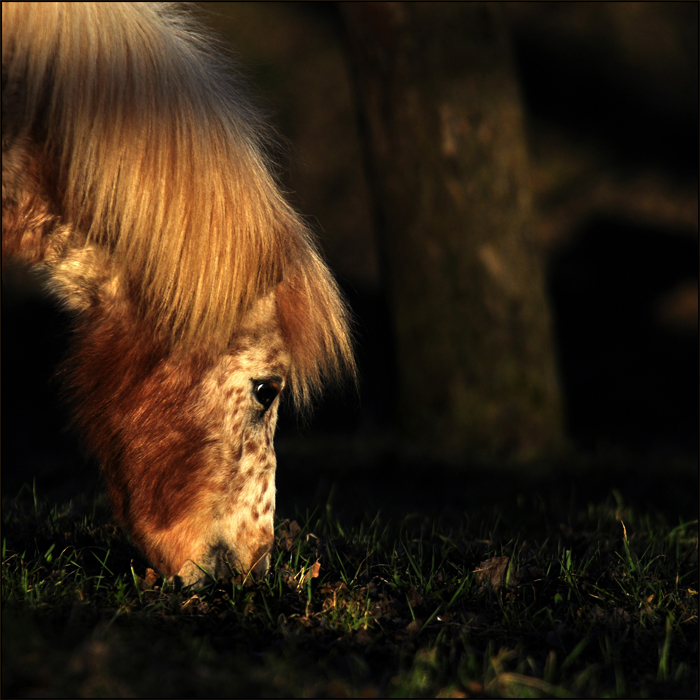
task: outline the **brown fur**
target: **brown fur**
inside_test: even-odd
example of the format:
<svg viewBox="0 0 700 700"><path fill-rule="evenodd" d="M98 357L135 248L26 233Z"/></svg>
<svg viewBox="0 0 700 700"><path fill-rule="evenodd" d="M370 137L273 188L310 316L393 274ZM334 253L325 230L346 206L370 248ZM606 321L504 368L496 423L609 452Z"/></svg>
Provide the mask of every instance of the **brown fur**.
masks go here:
<svg viewBox="0 0 700 700"><path fill-rule="evenodd" d="M166 3L3 3L3 253L49 270L51 288L77 316L75 351L63 373L76 396L76 422L102 466L115 514L159 571L190 583L202 580L196 561L221 574L223 562L245 569L265 570L272 534L274 455L272 444L278 401L265 412L254 397L252 381L272 378L303 407L324 379L354 371L346 308L300 217L285 203L265 154L268 132L214 43L184 11Z"/></svg>

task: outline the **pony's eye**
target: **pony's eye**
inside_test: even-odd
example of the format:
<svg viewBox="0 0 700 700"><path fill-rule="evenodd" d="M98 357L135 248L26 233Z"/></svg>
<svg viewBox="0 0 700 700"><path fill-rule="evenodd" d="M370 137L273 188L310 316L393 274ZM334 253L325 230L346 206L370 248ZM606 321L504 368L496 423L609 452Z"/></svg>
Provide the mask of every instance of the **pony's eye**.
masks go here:
<svg viewBox="0 0 700 700"><path fill-rule="evenodd" d="M268 409L280 392L280 387L278 383L273 381L264 381L261 380L253 382L253 393L256 399L266 411Z"/></svg>

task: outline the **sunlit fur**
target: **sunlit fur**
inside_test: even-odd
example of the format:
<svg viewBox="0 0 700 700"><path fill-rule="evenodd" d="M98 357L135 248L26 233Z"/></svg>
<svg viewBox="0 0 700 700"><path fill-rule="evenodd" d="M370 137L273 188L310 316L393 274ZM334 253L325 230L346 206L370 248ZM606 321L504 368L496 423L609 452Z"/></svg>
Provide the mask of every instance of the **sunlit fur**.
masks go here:
<svg viewBox="0 0 700 700"><path fill-rule="evenodd" d="M3 3L3 254L47 269L53 291L77 314L75 351L64 372L76 395L77 423L102 464L115 513L156 567L172 576L189 560L214 564L212 551L233 552L237 564L251 569L269 548L274 497L274 455L271 444L278 402L256 424L254 440L245 428L261 408L250 401L250 380L279 375L297 407L304 407L325 379L355 373L345 305L303 222L284 200L267 156L269 133L218 46L181 7L166 3ZM255 489L241 474L256 472ZM265 508L265 527L255 526Z"/></svg>

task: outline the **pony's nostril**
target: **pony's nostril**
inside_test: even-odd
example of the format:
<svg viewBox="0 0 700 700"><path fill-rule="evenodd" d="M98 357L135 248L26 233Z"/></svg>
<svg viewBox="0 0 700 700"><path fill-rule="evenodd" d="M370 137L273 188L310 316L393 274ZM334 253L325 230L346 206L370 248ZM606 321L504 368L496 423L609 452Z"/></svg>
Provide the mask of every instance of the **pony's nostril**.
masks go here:
<svg viewBox="0 0 700 700"><path fill-rule="evenodd" d="M221 581L228 581L234 577L236 573L236 569L229 557L227 551L221 551L217 553L215 566L216 578Z"/></svg>

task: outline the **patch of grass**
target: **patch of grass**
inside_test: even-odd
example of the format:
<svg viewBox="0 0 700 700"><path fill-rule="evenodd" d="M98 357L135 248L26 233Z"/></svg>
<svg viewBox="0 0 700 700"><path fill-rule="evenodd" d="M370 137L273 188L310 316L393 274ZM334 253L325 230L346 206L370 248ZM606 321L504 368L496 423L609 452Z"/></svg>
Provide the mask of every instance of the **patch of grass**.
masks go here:
<svg viewBox="0 0 700 700"><path fill-rule="evenodd" d="M3 696L148 697L195 696L384 696L623 697L696 696L698 691L698 521L670 523L660 514L627 508L618 492L578 509L547 501L536 493L519 496L515 508L495 507L431 520L419 514L391 520L376 512L338 521L330 507L278 522L271 574L261 581L214 582L198 592L178 591L154 573L109 518L105 501L51 507L29 489L3 505L2 578Z"/></svg>

